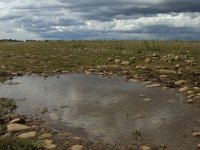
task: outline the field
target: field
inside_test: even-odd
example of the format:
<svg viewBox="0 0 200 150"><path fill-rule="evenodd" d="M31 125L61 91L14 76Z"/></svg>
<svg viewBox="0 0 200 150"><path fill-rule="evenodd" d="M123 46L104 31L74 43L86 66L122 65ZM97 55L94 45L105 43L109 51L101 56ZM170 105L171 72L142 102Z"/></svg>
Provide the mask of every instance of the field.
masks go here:
<svg viewBox="0 0 200 150"><path fill-rule="evenodd" d="M177 78L182 79L187 79L194 84L194 75L199 73L200 50L200 42L160 41L65 41L56 41L54 42L50 41L48 42L6 42L0 43L0 62L1 80L3 80L3 72L37 73L47 74L51 73L68 71L81 72L87 69L96 68L100 65L107 65L108 69L113 65L125 70L142 74L148 71L152 77L158 75L155 70L162 69L173 70L181 72ZM128 65L121 65L121 61L127 61ZM147 69L140 69L145 68Z"/></svg>

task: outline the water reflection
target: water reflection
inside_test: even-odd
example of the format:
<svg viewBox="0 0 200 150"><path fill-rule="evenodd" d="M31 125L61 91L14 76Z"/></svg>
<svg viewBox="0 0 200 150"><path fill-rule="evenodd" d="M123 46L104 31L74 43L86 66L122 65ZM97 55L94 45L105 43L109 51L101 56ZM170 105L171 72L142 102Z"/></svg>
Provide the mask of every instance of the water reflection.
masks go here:
<svg viewBox="0 0 200 150"><path fill-rule="evenodd" d="M163 90L156 88L144 88L142 84L138 83L129 83L120 78L103 78L91 75L90 76L84 75L71 74L66 76L60 76L60 78L50 77L44 80L43 78L36 76L26 76L14 79L13 82L21 83L22 84L8 85L0 85L0 96L9 97L17 99L18 109L18 113L26 114L29 113L37 113L39 108L49 107L48 117L60 124L76 128L80 127L87 131L91 138L99 137L106 142L114 142L129 141L133 140L133 131L140 130L143 136L144 142L149 142L157 144L165 144L170 146L174 149L181 150L195 149L198 142L199 141L191 136L192 129L198 129L200 117L198 110L193 109L189 106L182 104L181 100L182 96L173 91ZM144 101L144 99L149 99L148 101ZM25 100L21 100L25 97ZM183 134L188 136L183 136Z"/></svg>

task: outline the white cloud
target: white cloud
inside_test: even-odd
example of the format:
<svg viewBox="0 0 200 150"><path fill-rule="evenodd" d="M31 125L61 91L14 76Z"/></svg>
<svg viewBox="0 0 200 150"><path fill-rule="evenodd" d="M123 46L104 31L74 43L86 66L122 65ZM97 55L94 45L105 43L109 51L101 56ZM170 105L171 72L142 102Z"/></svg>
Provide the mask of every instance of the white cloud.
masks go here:
<svg viewBox="0 0 200 150"><path fill-rule="evenodd" d="M175 30L174 34L176 35L176 29L179 28L186 34L190 31L196 36L196 32L199 32L200 28L200 12L180 12L176 12L172 13L170 8L168 8L171 0L146 0L142 1L136 0L118 0L114 1L96 0L74 1L70 0L66 1L58 0L42 0L38 1L34 0L1 0L0 5L0 38L13 38L28 39L50 38L60 38L60 33L64 39L65 38L64 34L77 34L82 37L87 32L87 36L91 33L90 38L98 36L116 37L116 35L121 35L128 38L135 36L136 37L150 38L149 32L151 29L151 35L156 37L159 31L163 33L163 29L159 28L154 29L153 26L163 26L165 33L168 30ZM167 2L167 7L163 6L158 8L163 2ZM169 31L169 34L174 33ZM180 0L175 1L180 2Z"/></svg>

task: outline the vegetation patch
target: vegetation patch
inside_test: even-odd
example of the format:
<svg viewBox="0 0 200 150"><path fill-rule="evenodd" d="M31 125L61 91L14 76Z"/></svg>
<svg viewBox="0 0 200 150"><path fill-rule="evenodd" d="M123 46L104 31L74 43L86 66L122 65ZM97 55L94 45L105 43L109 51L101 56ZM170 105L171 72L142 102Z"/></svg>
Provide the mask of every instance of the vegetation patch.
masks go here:
<svg viewBox="0 0 200 150"><path fill-rule="evenodd" d="M4 98L0 98L0 111L4 111L2 112L6 111L10 111L10 112L16 109L17 107L15 101L12 99Z"/></svg>
<svg viewBox="0 0 200 150"><path fill-rule="evenodd" d="M0 138L0 149L3 150L42 150L41 142L35 140L23 139L15 137L9 137L7 138Z"/></svg>

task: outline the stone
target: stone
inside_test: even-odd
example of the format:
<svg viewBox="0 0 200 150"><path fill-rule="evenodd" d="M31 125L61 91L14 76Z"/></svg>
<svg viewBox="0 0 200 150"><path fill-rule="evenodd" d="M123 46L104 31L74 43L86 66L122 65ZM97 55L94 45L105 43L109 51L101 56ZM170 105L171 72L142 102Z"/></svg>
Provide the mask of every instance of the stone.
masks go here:
<svg viewBox="0 0 200 150"><path fill-rule="evenodd" d="M188 103L192 103L195 102L191 99L185 101Z"/></svg>
<svg viewBox="0 0 200 150"><path fill-rule="evenodd" d="M26 130L30 129L30 127L25 125L14 123L7 125L7 130L10 132L15 132L19 131Z"/></svg>
<svg viewBox="0 0 200 150"><path fill-rule="evenodd" d="M9 123L9 124L14 123L18 123L22 120L19 118L18 118L11 120Z"/></svg>
<svg viewBox="0 0 200 150"><path fill-rule="evenodd" d="M186 91L187 94L193 94L194 92L190 90L191 91Z"/></svg>
<svg viewBox="0 0 200 150"><path fill-rule="evenodd" d="M78 141L82 139L79 137L73 137L71 138Z"/></svg>
<svg viewBox="0 0 200 150"><path fill-rule="evenodd" d="M46 107L42 109L41 112L43 114L48 112L48 108Z"/></svg>
<svg viewBox="0 0 200 150"><path fill-rule="evenodd" d="M151 99L150 98L146 98L146 99L143 100L145 101L151 101Z"/></svg>
<svg viewBox="0 0 200 150"><path fill-rule="evenodd" d="M150 63L152 61L151 58L147 58L145 59L144 60L145 63Z"/></svg>
<svg viewBox="0 0 200 150"><path fill-rule="evenodd" d="M85 71L86 76L87 75L89 75L93 72L89 71Z"/></svg>
<svg viewBox="0 0 200 150"><path fill-rule="evenodd" d="M159 77L160 79L164 79L168 78L168 75L160 75Z"/></svg>
<svg viewBox="0 0 200 150"><path fill-rule="evenodd" d="M156 87L160 87L162 85L160 84L151 84L153 85L148 85L145 87L149 88Z"/></svg>
<svg viewBox="0 0 200 150"><path fill-rule="evenodd" d="M71 148L71 150L80 150L84 147L81 145L73 145Z"/></svg>
<svg viewBox="0 0 200 150"><path fill-rule="evenodd" d="M151 150L151 148L147 146L142 146L140 150Z"/></svg>
<svg viewBox="0 0 200 150"><path fill-rule="evenodd" d="M200 144L197 144L197 148L200 148Z"/></svg>
<svg viewBox="0 0 200 150"><path fill-rule="evenodd" d="M121 65L130 65L130 62L128 61L123 61L122 60Z"/></svg>
<svg viewBox="0 0 200 150"><path fill-rule="evenodd" d="M92 68L88 69L90 72L95 72L96 70Z"/></svg>
<svg viewBox="0 0 200 150"><path fill-rule="evenodd" d="M200 136L200 132L194 132L191 134L195 137L199 137Z"/></svg>
<svg viewBox="0 0 200 150"><path fill-rule="evenodd" d="M108 58L107 61L109 62L114 60L112 58Z"/></svg>
<svg viewBox="0 0 200 150"><path fill-rule="evenodd" d="M187 86L185 86L181 88L178 90L181 92L186 92L190 90L191 89Z"/></svg>
<svg viewBox="0 0 200 150"><path fill-rule="evenodd" d="M52 149L56 148L56 145L52 143L54 142L51 140L44 140L43 143L43 147L47 149Z"/></svg>
<svg viewBox="0 0 200 150"><path fill-rule="evenodd" d="M200 91L200 87L194 87L192 88L196 91Z"/></svg>
<svg viewBox="0 0 200 150"><path fill-rule="evenodd" d="M40 135L39 138L41 139L48 138L52 137L52 134L50 133L44 133Z"/></svg>
<svg viewBox="0 0 200 150"><path fill-rule="evenodd" d="M18 136L19 138L28 139L26 138L31 138L35 137L37 133L33 131L29 132L23 133Z"/></svg>
<svg viewBox="0 0 200 150"><path fill-rule="evenodd" d="M147 81L142 83L145 85L149 85L153 83L151 81Z"/></svg>
<svg viewBox="0 0 200 150"><path fill-rule="evenodd" d="M148 67L144 66L137 66L134 68L139 69L146 69Z"/></svg>
<svg viewBox="0 0 200 150"><path fill-rule="evenodd" d="M174 68L175 69L179 69L180 68L180 64L176 64Z"/></svg>
<svg viewBox="0 0 200 150"><path fill-rule="evenodd" d="M170 75L176 75L177 74L176 71L170 70L162 69L157 71L161 74Z"/></svg>
<svg viewBox="0 0 200 150"><path fill-rule="evenodd" d="M136 79L129 79L129 82L135 82L133 83L138 82L140 81Z"/></svg>
<svg viewBox="0 0 200 150"><path fill-rule="evenodd" d="M116 63L120 63L120 60L118 59L115 60Z"/></svg>
<svg viewBox="0 0 200 150"><path fill-rule="evenodd" d="M175 84L176 86L180 86L186 83L186 81L184 80L178 80L180 81L176 81Z"/></svg>

